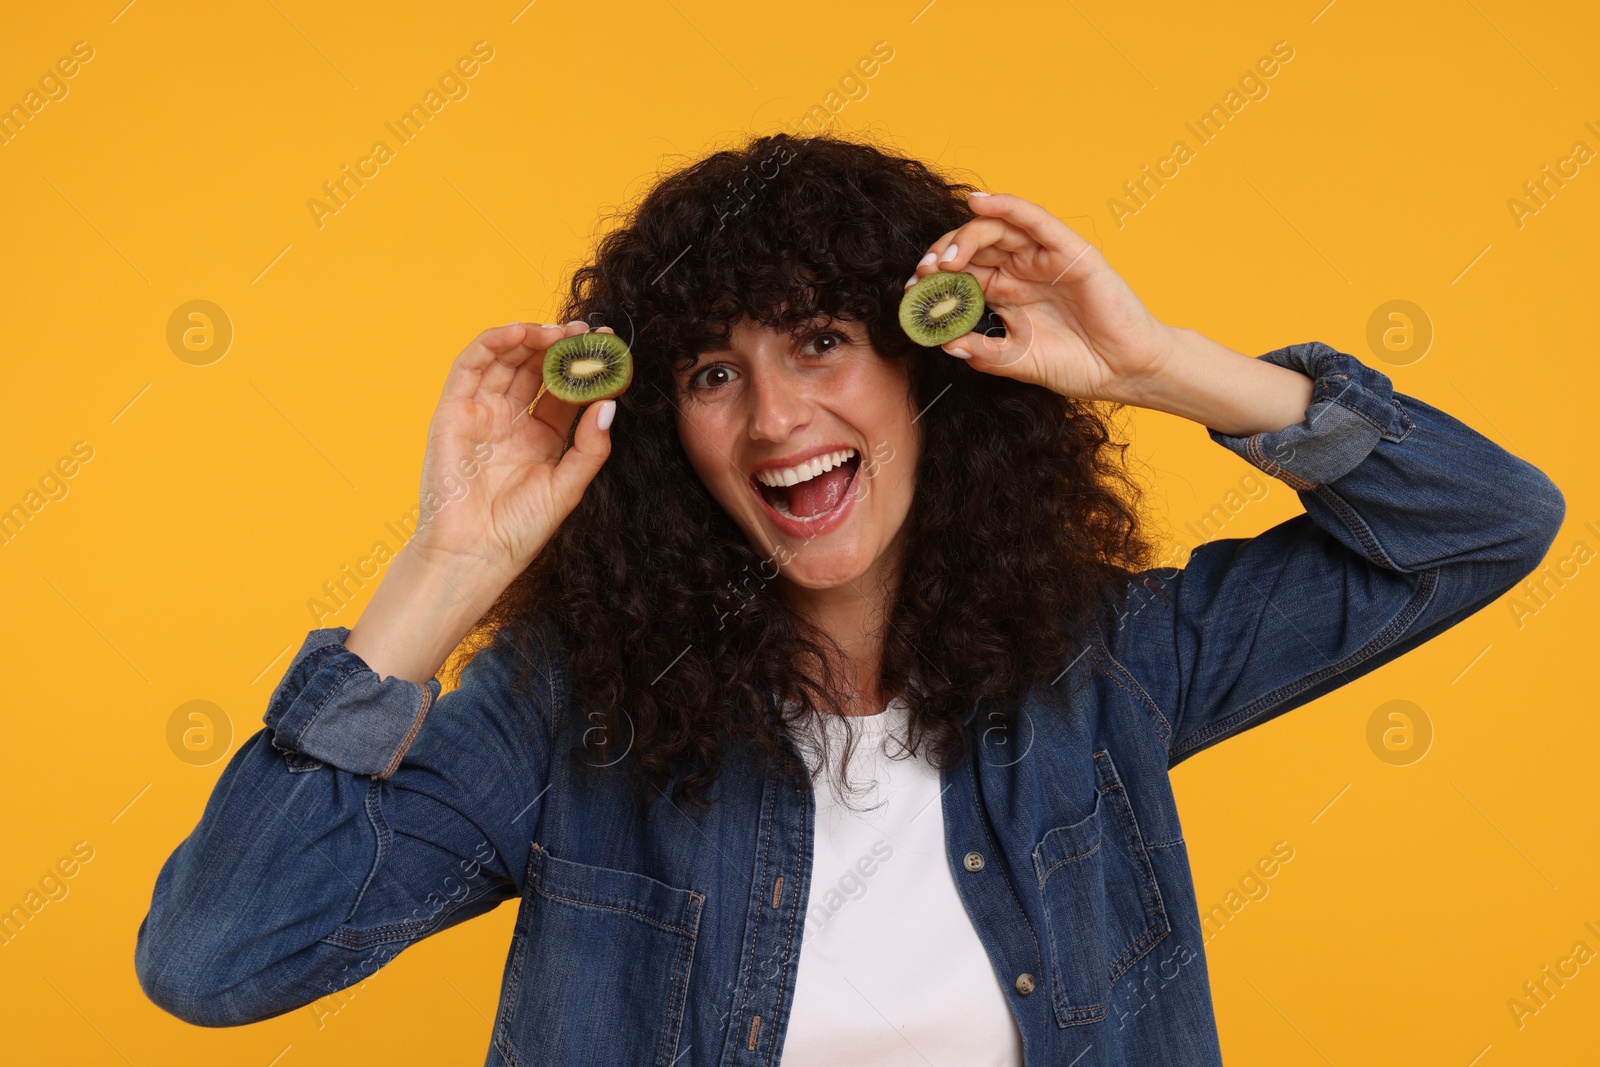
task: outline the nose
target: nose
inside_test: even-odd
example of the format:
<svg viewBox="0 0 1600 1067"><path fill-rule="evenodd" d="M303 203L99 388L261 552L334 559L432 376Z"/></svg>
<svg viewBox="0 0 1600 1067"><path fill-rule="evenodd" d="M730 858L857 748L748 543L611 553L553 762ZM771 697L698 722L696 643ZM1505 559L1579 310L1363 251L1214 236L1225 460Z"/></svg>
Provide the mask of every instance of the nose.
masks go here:
<svg viewBox="0 0 1600 1067"><path fill-rule="evenodd" d="M758 361L749 370L750 382L746 393L749 405L748 418L748 433L753 440L782 442L810 421L811 401L803 394L803 384L798 377L772 365L772 361Z"/></svg>

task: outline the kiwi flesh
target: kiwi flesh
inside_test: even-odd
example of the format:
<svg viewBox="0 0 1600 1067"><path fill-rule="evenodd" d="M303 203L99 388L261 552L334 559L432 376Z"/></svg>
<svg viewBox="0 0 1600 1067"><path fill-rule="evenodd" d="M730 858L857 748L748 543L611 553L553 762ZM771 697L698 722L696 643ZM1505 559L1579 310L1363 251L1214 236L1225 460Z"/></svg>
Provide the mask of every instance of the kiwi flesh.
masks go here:
<svg viewBox="0 0 1600 1067"><path fill-rule="evenodd" d="M632 378L632 355L626 343L612 333L592 331L562 338L550 346L546 353L542 374L546 389L562 400L576 404L584 404L617 396L627 388Z"/></svg>
<svg viewBox="0 0 1600 1067"><path fill-rule="evenodd" d="M966 334L982 319L985 309L983 291L978 281L972 273L938 271L923 278L906 291L899 308L899 321L904 331L914 342L925 347L940 346Z"/></svg>

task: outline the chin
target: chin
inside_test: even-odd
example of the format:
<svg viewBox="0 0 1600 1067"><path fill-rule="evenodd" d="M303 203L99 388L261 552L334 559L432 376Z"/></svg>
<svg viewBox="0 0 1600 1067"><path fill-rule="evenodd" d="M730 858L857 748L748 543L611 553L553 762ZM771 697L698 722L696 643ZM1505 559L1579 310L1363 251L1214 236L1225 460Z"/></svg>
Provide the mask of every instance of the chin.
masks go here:
<svg viewBox="0 0 1600 1067"><path fill-rule="evenodd" d="M802 549L800 553L787 564L781 567L781 575L792 584L809 589L831 589L859 583L873 565L873 557L864 554L847 556L843 558L807 558L806 550ZM828 557L835 557L834 553L828 553Z"/></svg>

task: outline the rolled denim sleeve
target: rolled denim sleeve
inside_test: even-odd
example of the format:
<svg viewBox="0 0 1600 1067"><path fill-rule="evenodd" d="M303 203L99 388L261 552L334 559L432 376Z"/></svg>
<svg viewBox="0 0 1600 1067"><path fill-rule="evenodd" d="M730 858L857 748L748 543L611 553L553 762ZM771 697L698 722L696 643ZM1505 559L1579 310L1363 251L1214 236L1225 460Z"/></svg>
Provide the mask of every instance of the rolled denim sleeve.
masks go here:
<svg viewBox="0 0 1600 1067"><path fill-rule="evenodd" d="M1401 442L1412 429L1411 419L1393 393L1391 381L1384 374L1318 341L1279 348L1260 357L1263 361L1302 372L1313 380L1313 399L1302 421L1275 432L1240 437L1209 430L1210 438L1295 489L1303 491L1337 481L1363 461L1380 440Z"/></svg>
<svg viewBox="0 0 1600 1067"><path fill-rule="evenodd" d="M312 630L288 668L263 717L278 750L298 753L354 773L389 777L395 772L442 688L436 677L423 684L395 677L381 678L343 644L351 630L342 626Z"/></svg>
<svg viewBox="0 0 1600 1067"><path fill-rule="evenodd" d="M196 1025L221 1026L253 1022L302 1007L366 979L407 946L518 896L548 779L553 690L538 682L560 668L543 659L549 646L542 634L519 642L505 628L462 669L459 686L442 695L436 678L425 685L379 676L342 643L349 630L338 627L311 631L268 702L264 726L240 746L221 773L197 825L162 865L138 936L133 963L143 990L156 1005ZM513 670L524 659L534 666L534 699L512 688Z"/></svg>
<svg viewBox="0 0 1600 1067"><path fill-rule="evenodd" d="M1301 421L1276 432L1234 437L1209 429L1210 438L1294 490L1306 512L1252 537L1215 538L1194 548L1185 567L1145 570L1130 584L1116 620L1104 635L1104 649L1137 680L1173 763L1342 686L1405 653L1489 605L1539 565L1563 522L1566 501L1545 473L1424 400L1395 392L1387 375L1325 344L1313 341L1276 350L1259 357L1313 378L1313 398Z"/></svg>

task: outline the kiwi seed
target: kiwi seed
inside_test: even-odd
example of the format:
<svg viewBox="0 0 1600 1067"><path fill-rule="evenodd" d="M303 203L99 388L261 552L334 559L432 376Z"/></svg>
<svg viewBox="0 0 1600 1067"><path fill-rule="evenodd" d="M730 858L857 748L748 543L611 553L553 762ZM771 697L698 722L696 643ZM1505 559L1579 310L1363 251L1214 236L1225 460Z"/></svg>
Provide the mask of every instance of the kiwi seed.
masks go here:
<svg viewBox="0 0 1600 1067"><path fill-rule="evenodd" d="M975 276L968 272L939 271L922 279L905 292L899 308L899 321L906 334L916 343L925 347L940 346L968 333L983 316L985 308L982 289Z"/></svg>
<svg viewBox="0 0 1600 1067"><path fill-rule="evenodd" d="M616 334L591 331L561 339L549 347L543 366L543 380L548 392L569 403L584 404L617 396L627 388L632 378L632 356L628 347Z"/></svg>

